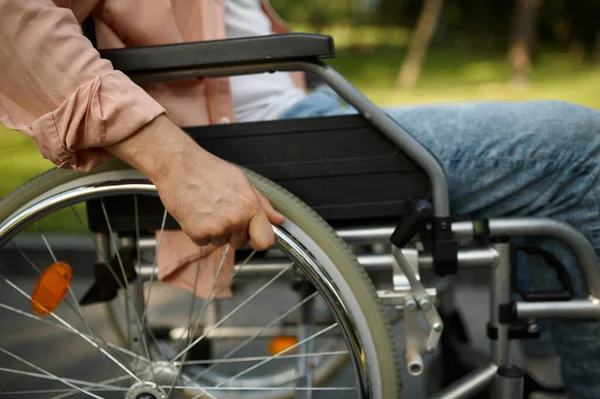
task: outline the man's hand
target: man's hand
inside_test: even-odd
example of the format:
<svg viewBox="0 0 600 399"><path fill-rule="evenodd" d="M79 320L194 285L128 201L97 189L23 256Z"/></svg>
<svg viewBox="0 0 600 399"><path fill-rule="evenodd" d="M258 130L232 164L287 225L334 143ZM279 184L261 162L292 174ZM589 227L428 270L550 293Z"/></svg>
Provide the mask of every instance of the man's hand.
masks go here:
<svg viewBox="0 0 600 399"><path fill-rule="evenodd" d="M218 246L229 243L236 249L243 247L248 242L254 249L263 250L274 244L274 235L271 224L282 224L285 218L275 210L264 196L254 188L241 169L205 151L164 115L157 118L128 138L105 149L142 172L156 185L160 197L167 210L178 222L186 234L198 245L212 244Z"/></svg>

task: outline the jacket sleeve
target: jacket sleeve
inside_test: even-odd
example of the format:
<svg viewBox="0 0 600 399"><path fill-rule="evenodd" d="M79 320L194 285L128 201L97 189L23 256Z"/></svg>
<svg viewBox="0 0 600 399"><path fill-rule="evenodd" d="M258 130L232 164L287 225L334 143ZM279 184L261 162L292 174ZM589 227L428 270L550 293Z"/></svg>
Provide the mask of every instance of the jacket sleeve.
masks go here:
<svg viewBox="0 0 600 399"><path fill-rule="evenodd" d="M121 141L165 111L154 99L122 73L113 69L110 62L101 58L90 42L82 35L80 27L71 9L57 7L51 0L0 0L0 122L10 128L18 130L32 137L42 155L60 167L87 171L110 159L110 155L101 148Z"/></svg>

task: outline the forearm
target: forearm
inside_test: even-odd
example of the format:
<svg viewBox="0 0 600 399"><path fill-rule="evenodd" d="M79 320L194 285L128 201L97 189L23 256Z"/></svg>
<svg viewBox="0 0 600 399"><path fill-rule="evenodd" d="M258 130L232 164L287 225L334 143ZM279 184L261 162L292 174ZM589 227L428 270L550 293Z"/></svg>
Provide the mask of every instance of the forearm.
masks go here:
<svg viewBox="0 0 600 399"><path fill-rule="evenodd" d="M128 137L118 143L105 147L106 151L128 163L156 183L166 179L168 175L179 174L186 171L175 171L176 168L184 168L187 162L201 162L207 157L211 156L196 143L182 130L177 126L165 115L160 115Z"/></svg>

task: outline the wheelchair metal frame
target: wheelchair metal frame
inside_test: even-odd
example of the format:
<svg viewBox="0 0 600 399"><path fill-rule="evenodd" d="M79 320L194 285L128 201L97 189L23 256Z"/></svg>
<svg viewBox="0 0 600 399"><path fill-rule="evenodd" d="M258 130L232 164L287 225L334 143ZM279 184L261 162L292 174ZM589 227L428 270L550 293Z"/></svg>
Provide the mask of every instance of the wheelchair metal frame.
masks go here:
<svg viewBox="0 0 600 399"><path fill-rule="evenodd" d="M567 224L544 218L499 218L488 220L488 237L491 241L489 246L481 248L459 249L457 259L459 268L488 268L490 272L490 326L496 333L496 339L491 340L491 359L475 371L438 393L434 398L469 398L491 384L496 398L522 397L524 373L512 365L509 350L509 327L514 321L541 318L585 318L600 317L600 265L592 246L582 234ZM302 71L316 75L326 83L344 100L351 105L378 130L391 140L425 170L431 182L433 213L435 217L450 217L448 190L445 175L438 161L400 126L333 69L320 61L302 61L263 62L259 64L189 69L129 75L136 83L151 83L284 71ZM394 287L390 290L380 290L379 294L385 304L403 310L405 319L405 356L409 373L417 376L423 369L422 355L434 351L444 327L434 305L435 290L424 288L419 279L419 270L431 268L434 262L430 254L420 253L414 249L396 248L391 255L359 255L359 260L371 274L383 270L393 273ZM511 266L509 238L515 236L541 236L557 238L571 248L577 259L585 276L590 294L589 298L567 301L529 302L511 302ZM377 228L339 230L340 236L348 241L365 243L389 240L394 228L382 226ZM455 239L472 239L475 235L475 222L454 222L451 226ZM429 331L421 331L418 325L418 312L423 312L429 324ZM278 268L277 264L260 264L261 268ZM154 243L150 240L140 245L148 247Z"/></svg>

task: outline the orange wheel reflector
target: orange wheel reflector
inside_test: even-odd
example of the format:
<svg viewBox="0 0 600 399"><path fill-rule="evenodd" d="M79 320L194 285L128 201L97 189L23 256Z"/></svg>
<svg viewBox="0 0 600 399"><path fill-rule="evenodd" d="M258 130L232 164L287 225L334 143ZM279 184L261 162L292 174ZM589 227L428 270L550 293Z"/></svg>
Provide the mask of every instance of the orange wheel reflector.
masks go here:
<svg viewBox="0 0 600 399"><path fill-rule="evenodd" d="M53 312L61 303L64 299L66 295L72 279L72 269L66 262L56 262L49 266L41 275L33 291L31 302L31 308L37 315L44 316Z"/></svg>
<svg viewBox="0 0 600 399"><path fill-rule="evenodd" d="M269 344L269 351L271 355L275 355L297 344L298 340L296 336L278 336L273 338L272 338ZM287 353L293 353L293 350Z"/></svg>

